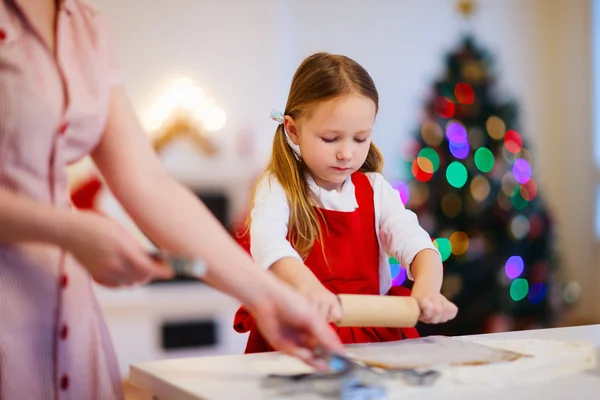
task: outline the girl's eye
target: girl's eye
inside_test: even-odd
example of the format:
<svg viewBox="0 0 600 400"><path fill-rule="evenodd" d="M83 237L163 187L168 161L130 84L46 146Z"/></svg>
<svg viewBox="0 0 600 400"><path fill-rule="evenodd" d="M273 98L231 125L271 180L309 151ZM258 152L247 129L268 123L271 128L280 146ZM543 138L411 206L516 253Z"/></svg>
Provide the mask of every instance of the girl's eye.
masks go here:
<svg viewBox="0 0 600 400"><path fill-rule="evenodd" d="M336 141L336 138L329 138L323 137L321 138L323 142L328 143L332 143Z"/></svg>
<svg viewBox="0 0 600 400"><path fill-rule="evenodd" d="M366 138L364 139L355 138L355 141L358 143L363 143L367 140Z"/></svg>

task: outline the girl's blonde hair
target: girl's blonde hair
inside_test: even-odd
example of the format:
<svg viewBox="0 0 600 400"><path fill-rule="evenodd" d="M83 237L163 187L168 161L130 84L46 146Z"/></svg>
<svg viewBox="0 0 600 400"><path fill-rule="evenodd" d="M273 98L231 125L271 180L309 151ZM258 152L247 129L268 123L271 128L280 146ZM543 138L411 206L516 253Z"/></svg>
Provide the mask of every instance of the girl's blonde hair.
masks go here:
<svg viewBox="0 0 600 400"><path fill-rule="evenodd" d="M352 93L356 93L370 98L378 109L378 93L371 77L363 67L348 57L323 53L317 53L305 59L294 74L284 114L298 120L310 107L319 103ZM290 215L288 223L289 241L301 257L305 258L312 249L317 238L322 242L322 234L314 202L310 196L305 174L310 172L301 158L297 158L293 150L287 142L283 124L279 124L276 130L273 142L271 159L259 182L267 175L275 177L283 188L289 203ZM383 165L382 154L371 141L367 158L359 171L364 172L380 172ZM253 209L256 185L252 193L251 208ZM247 216L246 227L247 231L251 223L251 216Z"/></svg>

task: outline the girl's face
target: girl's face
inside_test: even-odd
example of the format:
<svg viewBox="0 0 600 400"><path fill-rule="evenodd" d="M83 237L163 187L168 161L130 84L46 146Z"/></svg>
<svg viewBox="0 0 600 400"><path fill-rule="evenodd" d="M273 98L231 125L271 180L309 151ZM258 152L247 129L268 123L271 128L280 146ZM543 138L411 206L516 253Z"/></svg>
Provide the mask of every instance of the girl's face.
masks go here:
<svg viewBox="0 0 600 400"><path fill-rule="evenodd" d="M292 142L300 147L301 157L314 176L317 184L324 189L340 191L347 178L361 167L365 161L370 147L372 132L376 114L376 107L373 101L367 97L357 94L349 94L319 103L312 107L296 120L286 115L284 122L285 128Z"/></svg>

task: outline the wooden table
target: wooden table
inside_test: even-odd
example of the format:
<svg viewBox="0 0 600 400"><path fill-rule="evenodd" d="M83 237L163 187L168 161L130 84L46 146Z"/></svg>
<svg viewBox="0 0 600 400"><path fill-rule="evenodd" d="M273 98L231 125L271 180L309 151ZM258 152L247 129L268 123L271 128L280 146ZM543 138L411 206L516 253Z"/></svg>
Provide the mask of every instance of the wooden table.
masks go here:
<svg viewBox="0 0 600 400"><path fill-rule="evenodd" d="M298 361L277 353L254 354L167 360L131 365L130 382L150 394L154 399L209 400L243 399L252 400L271 398L260 387L260 379L268 373L275 373L279 371L256 370L256 365L266 366L280 362L284 357L292 366ZM432 388L421 389L417 397L421 399L464 399L507 400L535 398L540 400L553 399L600 399L600 366L595 369L542 384L521 385L497 389L483 388L460 388L445 392ZM564 341L587 341L593 343L596 350L596 357L600 362L600 325L584 326L469 336L480 341L492 340L537 339ZM409 398L401 393L389 393L389 400ZM414 398L414 391L410 397Z"/></svg>

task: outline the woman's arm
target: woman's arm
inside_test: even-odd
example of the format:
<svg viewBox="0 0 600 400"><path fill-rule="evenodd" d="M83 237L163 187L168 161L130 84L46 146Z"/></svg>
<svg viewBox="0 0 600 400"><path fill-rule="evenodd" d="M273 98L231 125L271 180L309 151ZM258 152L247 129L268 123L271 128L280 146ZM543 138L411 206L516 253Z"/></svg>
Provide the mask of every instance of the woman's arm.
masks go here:
<svg viewBox="0 0 600 400"><path fill-rule="evenodd" d="M120 226L110 219L88 212L75 212L70 209L62 209L39 203L31 199L0 188L0 242L44 242L58 246L70 252L90 273L98 283L113 287L132 284L154 278L163 279L172 277L172 271L164 265L155 262L147 256L139 244Z"/></svg>
<svg viewBox="0 0 600 400"><path fill-rule="evenodd" d="M92 154L94 160L113 193L138 226L159 246L175 253L203 259L209 267L204 279L219 289L232 295L247 304L260 303L265 293L255 290L267 274L259 274L251 259L237 244L205 206L192 192L169 176L156 156L121 85L112 89L109 115L104 134L99 144Z"/></svg>
<svg viewBox="0 0 600 400"><path fill-rule="evenodd" d="M217 288L237 298L250 309L261 332L274 347L319 367L325 367L309 349L320 344L331 350L341 351L341 343L331 328L303 298L257 266L194 194L169 176L156 156L139 122L122 86L112 88L109 115L104 134L92 156L112 191L128 213L144 232L160 246L177 254L200 258L207 262L208 270L204 279Z"/></svg>
<svg viewBox="0 0 600 400"><path fill-rule="evenodd" d="M59 245L64 243L70 231L73 220L72 211L63 209L58 209L50 205L42 204L22 195L16 194L6 189L0 188L0 243L15 242L44 242Z"/></svg>

